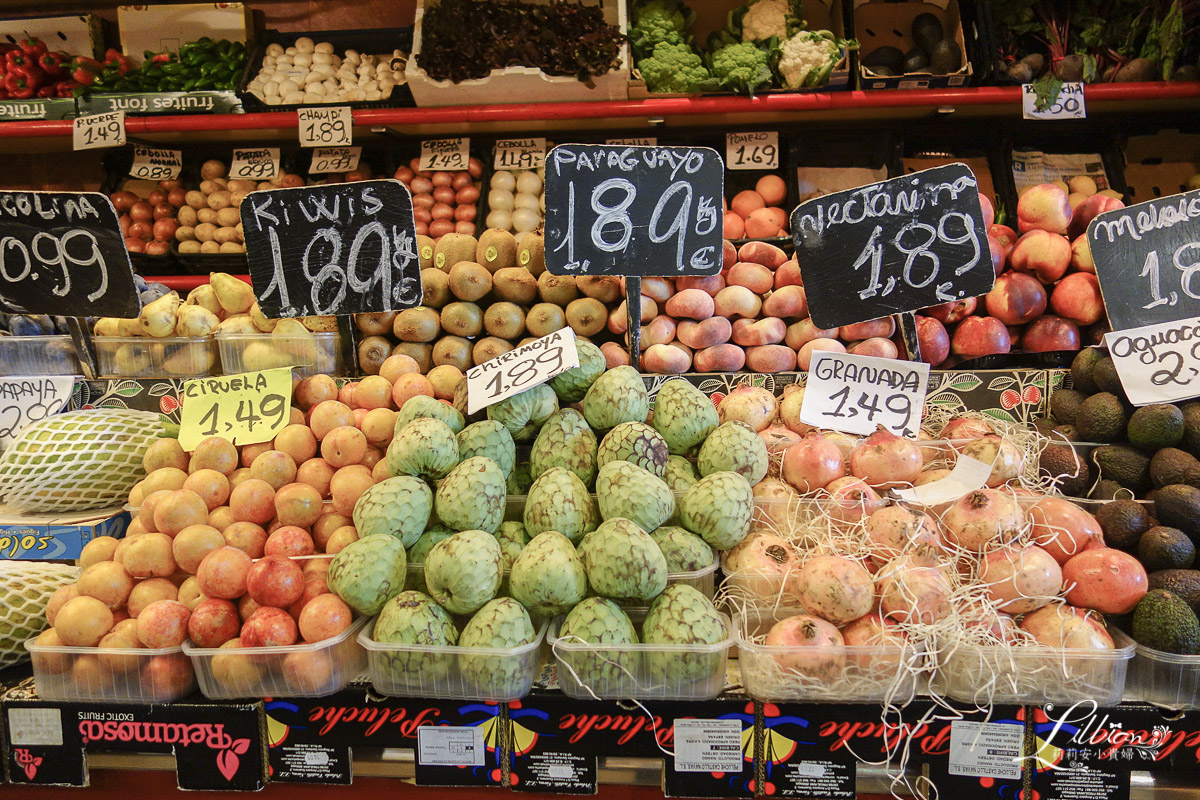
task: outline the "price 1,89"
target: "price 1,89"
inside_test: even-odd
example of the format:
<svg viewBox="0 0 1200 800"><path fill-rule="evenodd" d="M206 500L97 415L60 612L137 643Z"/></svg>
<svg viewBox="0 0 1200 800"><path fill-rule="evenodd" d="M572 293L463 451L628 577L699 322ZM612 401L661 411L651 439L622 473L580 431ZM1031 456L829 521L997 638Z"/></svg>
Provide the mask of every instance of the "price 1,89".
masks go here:
<svg viewBox="0 0 1200 800"><path fill-rule="evenodd" d="M1200 293L1192 284L1194 276L1200 271L1200 242L1190 242L1182 245L1175 250L1171 258L1171 263L1179 273L1179 281L1180 289L1186 296L1195 300L1200 300ZM1174 306L1179 302L1179 293L1170 289L1167 295L1163 297L1160 276L1160 261L1158 251L1153 250L1147 254L1139 277L1147 278L1152 300L1141 307L1148 310L1161 305ZM1187 257L1197 258L1191 263L1184 263Z"/></svg>
<svg viewBox="0 0 1200 800"><path fill-rule="evenodd" d="M561 371L564 356L562 346L554 346L534 356L530 356L517 362L504 370L498 372L486 383L487 398L493 398L512 389L522 389L540 375Z"/></svg>
<svg viewBox="0 0 1200 800"><path fill-rule="evenodd" d="M905 286L915 289L922 289L934 283L941 274L941 257L932 248L939 242L948 245L971 245L971 256L954 269L954 276L961 276L979 264L984 251L970 217L963 212L949 211L942 215L936 226L918 221L907 223L888 241L881 241L883 225L876 225L865 246L851 266L856 270L868 264L870 273L867 287L858 291L859 298L886 297L898 288ZM885 249L889 245L905 256L900 276L892 275L883 280L882 271L885 258ZM943 301L952 301L960 298L949 293L953 281L945 281L936 284L937 297ZM954 234L955 228L963 230L961 234Z"/></svg>
<svg viewBox="0 0 1200 800"><path fill-rule="evenodd" d="M205 436L221 436L233 431L236 426L252 435L257 424L265 424L269 429L278 427L290 410L290 405L282 395L272 393L248 399L239 399L235 410L231 410L229 404L214 402L210 409L200 419L201 433Z"/></svg>
<svg viewBox="0 0 1200 800"><path fill-rule="evenodd" d="M344 144L350 141L344 121L340 119L334 120L321 120L309 122L302 130L301 135L309 142L329 145L334 144Z"/></svg>

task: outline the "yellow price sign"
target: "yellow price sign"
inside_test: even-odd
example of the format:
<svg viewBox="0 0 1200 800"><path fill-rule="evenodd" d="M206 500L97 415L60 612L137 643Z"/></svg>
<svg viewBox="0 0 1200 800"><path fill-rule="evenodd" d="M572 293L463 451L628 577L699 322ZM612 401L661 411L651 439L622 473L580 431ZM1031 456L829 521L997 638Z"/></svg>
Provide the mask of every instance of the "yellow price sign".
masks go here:
<svg viewBox="0 0 1200 800"><path fill-rule="evenodd" d="M287 367L235 375L184 381L179 440L184 451L192 451L206 437L219 436L239 445L262 443L272 440L289 423L291 406L292 372L291 367Z"/></svg>

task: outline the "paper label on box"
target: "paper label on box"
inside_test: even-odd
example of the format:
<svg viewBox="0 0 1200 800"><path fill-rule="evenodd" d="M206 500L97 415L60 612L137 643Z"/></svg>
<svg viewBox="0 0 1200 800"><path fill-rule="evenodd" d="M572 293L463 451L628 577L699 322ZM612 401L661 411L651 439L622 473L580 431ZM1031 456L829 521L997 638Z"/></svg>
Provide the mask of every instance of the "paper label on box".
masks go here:
<svg viewBox="0 0 1200 800"><path fill-rule="evenodd" d="M952 722L948 774L1015 780L1021 779L1022 753L1024 730L1021 725L998 723L985 723L957 720Z"/></svg>
<svg viewBox="0 0 1200 800"><path fill-rule="evenodd" d="M1011 166L1015 184L1018 191L1026 187L1060 180L1067 182L1071 177L1084 176L1092 177L1099 191L1110 188L1102 158L1099 154L1068 154L1046 153L1034 150L1012 150Z"/></svg>
<svg viewBox="0 0 1200 800"><path fill-rule="evenodd" d="M1055 101L1043 109L1037 109L1037 91L1033 84L1022 84L1022 108L1023 118L1033 120L1082 119L1086 118L1083 82L1064 82Z"/></svg>
<svg viewBox="0 0 1200 800"><path fill-rule="evenodd" d="M611 146L648 146L652 147L657 146L657 137L634 137L632 138L618 138L606 139L605 144Z"/></svg>
<svg viewBox="0 0 1200 800"><path fill-rule="evenodd" d="M139 144L134 144L134 160L128 174L133 178L157 181L166 180L173 180L179 177L182 167L182 151L173 149L150 147Z"/></svg>
<svg viewBox="0 0 1200 800"><path fill-rule="evenodd" d="M259 181L268 181L278 177L280 164L280 147L260 147L254 148L234 149L228 176L232 179L245 179Z"/></svg>
<svg viewBox="0 0 1200 800"><path fill-rule="evenodd" d="M938 480L908 489L895 489L896 494L906 501L924 505L936 505L954 501L973 491L983 488L991 474L992 465L959 453L954 467L950 474Z"/></svg>
<svg viewBox="0 0 1200 800"><path fill-rule="evenodd" d="M1191 318L1174 322L1167 322L1107 333L1105 341L1122 385L1131 403L1140 406L1156 403L1168 403L1200 396L1200 318Z"/></svg>
<svg viewBox="0 0 1200 800"><path fill-rule="evenodd" d="M205 437L220 436L238 445L261 443L270 441L289 424L291 406L292 368L285 367L237 375L189 380L183 384L179 439L182 449L191 452Z"/></svg>
<svg viewBox="0 0 1200 800"><path fill-rule="evenodd" d="M546 381L572 368L579 366L579 359L574 332L569 328L564 328L515 349L500 357L471 368L467 373L468 414L473 414L480 410Z"/></svg>
<svg viewBox="0 0 1200 800"><path fill-rule="evenodd" d="M71 376L44 376L40 377L0 377L0 452L15 440L21 431L30 425L62 410L71 396L75 378Z"/></svg>
<svg viewBox="0 0 1200 800"><path fill-rule="evenodd" d="M430 766L484 766L484 752L483 729L478 727L422 726L417 728L418 736L418 760L420 764Z"/></svg>
<svg viewBox="0 0 1200 800"><path fill-rule="evenodd" d="M126 145L125 111L114 111L77 117L73 123L73 150L79 150L116 147Z"/></svg>
<svg viewBox="0 0 1200 800"><path fill-rule="evenodd" d="M773 170L779 167L779 140L778 132L771 131L767 132L726 133L725 163L729 170Z"/></svg>
<svg viewBox="0 0 1200 800"><path fill-rule="evenodd" d="M739 772L743 769L742 738L742 722L732 719L675 719L674 724L675 772Z"/></svg>
<svg viewBox="0 0 1200 800"><path fill-rule="evenodd" d="M428 140L423 140L421 144L421 152L419 166L419 171L453 171L466 170L469 165L469 137L464 137L455 138Z"/></svg>
<svg viewBox="0 0 1200 800"><path fill-rule="evenodd" d="M63 740L61 710L53 708L9 708L8 713L8 736L10 745L27 746L62 746Z"/></svg>
<svg viewBox="0 0 1200 800"><path fill-rule="evenodd" d="M817 427L855 434L870 435L881 425L898 435L916 438L922 417L929 373L929 364L822 351L815 351L810 367L801 410L801 421Z"/></svg>
<svg viewBox="0 0 1200 800"><path fill-rule="evenodd" d="M534 170L544 167L546 148L546 141L544 137L537 138L500 140L496 142L494 152L494 169L523 170Z"/></svg>
<svg viewBox="0 0 1200 800"><path fill-rule="evenodd" d="M308 174L317 174L340 173L355 170L359 164L362 149L360 145L351 147L319 147L314 150Z"/></svg>
<svg viewBox="0 0 1200 800"><path fill-rule="evenodd" d="M324 106L313 108L302 108L297 111L299 144L304 147L348 146L352 144L352 113L349 106Z"/></svg>

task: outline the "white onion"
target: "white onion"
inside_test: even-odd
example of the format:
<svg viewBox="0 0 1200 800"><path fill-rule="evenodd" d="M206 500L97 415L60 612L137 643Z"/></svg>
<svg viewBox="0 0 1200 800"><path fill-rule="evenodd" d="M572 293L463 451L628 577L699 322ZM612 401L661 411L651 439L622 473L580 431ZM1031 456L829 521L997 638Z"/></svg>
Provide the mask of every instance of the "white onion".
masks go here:
<svg viewBox="0 0 1200 800"><path fill-rule="evenodd" d="M531 209L525 208L520 208L513 211L511 219L512 225L517 231L523 232L532 230L536 228L540 221L538 214Z"/></svg>
<svg viewBox="0 0 1200 800"><path fill-rule="evenodd" d="M494 173L490 182L491 189L499 189L511 193L515 189L516 181L511 172L501 170Z"/></svg>
<svg viewBox="0 0 1200 800"><path fill-rule="evenodd" d="M486 218L486 224L488 228L496 228L504 230L510 230L512 223L512 217L511 212L506 210L497 209L491 211Z"/></svg>
<svg viewBox="0 0 1200 800"><path fill-rule="evenodd" d="M534 172L521 172L516 181L516 187L518 191L535 195L542 191L542 181Z"/></svg>
<svg viewBox="0 0 1200 800"><path fill-rule="evenodd" d="M526 208L536 211L538 208L538 199L536 195L523 191L519 191L514 198L514 208Z"/></svg>
<svg viewBox="0 0 1200 800"><path fill-rule="evenodd" d="M514 197L510 192L499 189L494 189L489 192L488 199L488 205L490 209L497 210L512 211L514 207Z"/></svg>

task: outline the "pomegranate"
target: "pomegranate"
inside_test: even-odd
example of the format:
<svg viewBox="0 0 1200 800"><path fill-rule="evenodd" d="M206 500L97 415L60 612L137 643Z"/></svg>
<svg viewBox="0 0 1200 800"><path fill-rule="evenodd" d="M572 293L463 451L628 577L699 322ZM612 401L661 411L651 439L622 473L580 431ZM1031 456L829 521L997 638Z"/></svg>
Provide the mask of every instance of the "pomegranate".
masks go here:
<svg viewBox="0 0 1200 800"><path fill-rule="evenodd" d="M913 566L906 556L884 566L879 572L883 576L879 582L880 610L884 617L901 622L933 623L945 617L951 610L950 596L952 589L950 580L943 570L928 566Z"/></svg>
<svg viewBox="0 0 1200 800"><path fill-rule="evenodd" d="M772 603L778 597L788 576L800 566L799 559L791 546L781 538L765 531L751 534L724 555L723 569L735 582L759 599Z"/></svg>
<svg viewBox="0 0 1200 800"><path fill-rule="evenodd" d="M1028 511L1028 517L1032 525L1032 542L1043 548L1061 565L1076 555L1083 552L1091 542L1103 543L1103 532L1095 517L1068 500L1055 497L1042 497Z"/></svg>
<svg viewBox="0 0 1200 800"><path fill-rule="evenodd" d="M841 452L844 460L848 462L851 454L858 443L858 438L845 433L833 431L827 431L822 434L829 441L835 444Z"/></svg>
<svg viewBox="0 0 1200 800"><path fill-rule="evenodd" d="M1066 598L1071 605L1095 610L1107 614L1125 614L1131 612L1148 590L1148 577L1142 565L1133 555L1107 547L1101 547L1086 550L1070 558L1062 568L1064 585L1067 589Z"/></svg>
<svg viewBox="0 0 1200 800"><path fill-rule="evenodd" d="M860 478L847 476L838 479L829 484L826 489L830 496L828 500L824 501L824 506L834 521L844 523L854 523L869 515L882 506L884 502L875 491Z"/></svg>
<svg viewBox="0 0 1200 800"><path fill-rule="evenodd" d="M1028 545L1023 548L1005 547L987 553L981 561L979 577L980 583L986 585L989 598L997 602L999 611L1018 614L1035 610L1048 603L1057 595L1062 586L1062 572L1057 562L1041 548L1035 545Z"/></svg>
<svg viewBox="0 0 1200 800"><path fill-rule="evenodd" d="M870 486L881 488L892 488L912 484L919 475L923 462L921 451L915 442L895 435L882 427L859 443L852 453L850 459L850 468L853 475L862 479Z"/></svg>
<svg viewBox="0 0 1200 800"><path fill-rule="evenodd" d="M767 477L752 487L755 504L752 517L752 530L775 526L783 523L788 517L792 502L799 497L794 489L779 479Z"/></svg>
<svg viewBox="0 0 1200 800"><path fill-rule="evenodd" d="M942 543L937 524L926 514L898 505L883 507L871 515L866 524L866 531L871 544L871 561L877 564L882 564L908 550L923 547L940 548Z"/></svg>
<svg viewBox="0 0 1200 800"><path fill-rule="evenodd" d="M1043 607L1025 616L1019 627L1040 643L1050 647L1087 650L1114 650L1112 638L1099 620L1089 611L1055 603Z"/></svg>
<svg viewBox="0 0 1200 800"><path fill-rule="evenodd" d="M771 425L778 413L778 403L773 393L762 387L743 385L734 389L720 401L718 408L719 420L722 423L735 420L744 422L756 431L761 431Z"/></svg>
<svg viewBox="0 0 1200 800"><path fill-rule="evenodd" d="M995 429L986 420L969 417L953 417L943 428L940 438L951 442L955 449L961 449L961 443L987 435L995 433Z"/></svg>
<svg viewBox="0 0 1200 800"><path fill-rule="evenodd" d="M804 388L793 385L786 387L792 391L785 390L784 395L779 407L779 420L788 428L797 434L804 435L814 430L813 426L801 421L800 417L804 396Z"/></svg>
<svg viewBox="0 0 1200 800"><path fill-rule="evenodd" d="M819 433L813 432L808 434L796 444L788 448L783 458L782 477L799 492L806 493L826 488L832 482L846 475L846 467L842 453L838 446Z"/></svg>
<svg viewBox="0 0 1200 800"><path fill-rule="evenodd" d="M1017 536L1025 521L1025 516L1015 498L999 491L985 488L968 493L958 500L946 512L943 520L948 540L964 549L975 552L982 552L993 544L1007 544Z"/></svg>
<svg viewBox="0 0 1200 800"><path fill-rule="evenodd" d="M773 424L759 432L759 436L763 441L770 458L770 465L773 467L788 449L801 441L801 437L786 426L778 424Z"/></svg>
<svg viewBox="0 0 1200 800"><path fill-rule="evenodd" d="M906 637L903 631L893 622L884 618L878 613L874 613L861 617L846 625L841 631L844 642L849 646L873 646L888 645L903 646L906 642Z"/></svg>
<svg viewBox="0 0 1200 800"><path fill-rule="evenodd" d="M993 488L1000 486L1017 477L1024 468L1024 458L1022 453L1008 440L996 435L989 434L970 441L959 448L959 452L986 464L990 464L992 468L986 486Z"/></svg>
<svg viewBox="0 0 1200 800"><path fill-rule="evenodd" d="M773 654L779 665L807 676L829 679L835 677L842 667L843 657L840 649L832 652L819 652L831 648L840 648L844 643L841 632L833 625L822 619L807 615L796 615L776 622L767 633L765 646L787 650Z"/></svg>
<svg viewBox="0 0 1200 800"><path fill-rule="evenodd" d="M845 624L870 612L875 602L874 582L871 574L861 565L845 557L830 555L812 557L803 563L793 582L793 590L803 607L809 612L836 625Z"/></svg>

